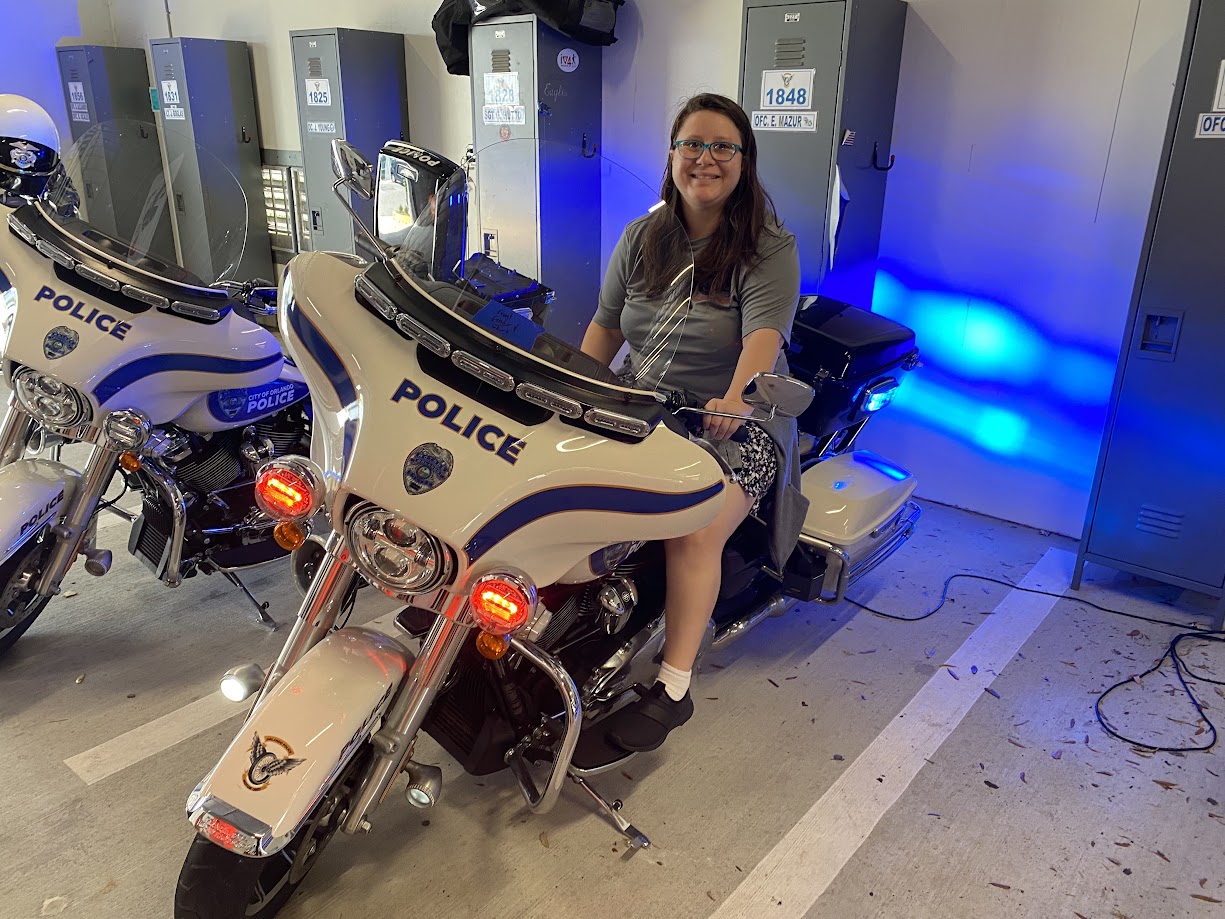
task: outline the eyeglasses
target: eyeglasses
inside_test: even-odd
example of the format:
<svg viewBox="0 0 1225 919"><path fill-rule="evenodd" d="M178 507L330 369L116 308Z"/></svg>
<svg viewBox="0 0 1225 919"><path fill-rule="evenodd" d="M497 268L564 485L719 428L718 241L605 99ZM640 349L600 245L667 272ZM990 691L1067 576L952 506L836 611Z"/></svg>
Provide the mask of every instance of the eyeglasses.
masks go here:
<svg viewBox="0 0 1225 919"><path fill-rule="evenodd" d="M720 142L706 143L696 140L677 140L671 145L685 160L698 160L704 151L709 150L713 159L719 162L727 162L733 159L743 149L740 145L729 142Z"/></svg>

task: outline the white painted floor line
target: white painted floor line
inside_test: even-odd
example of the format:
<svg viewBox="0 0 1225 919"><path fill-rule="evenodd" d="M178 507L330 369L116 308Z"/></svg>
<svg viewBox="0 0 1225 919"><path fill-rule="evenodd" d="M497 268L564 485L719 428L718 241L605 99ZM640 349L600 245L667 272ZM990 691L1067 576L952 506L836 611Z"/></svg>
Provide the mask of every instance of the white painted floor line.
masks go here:
<svg viewBox="0 0 1225 919"><path fill-rule="evenodd" d="M773 919L800 919L806 915L920 771L925 761L940 747L1007 664L1055 605L1057 599L1013 590L947 661L960 678L953 681L942 666L903 710L852 763L798 823L751 872L710 917L716 919L769 916ZM1065 550L1050 549L1024 579L1019 586L1061 593L1069 587L1074 557Z"/></svg>
<svg viewBox="0 0 1225 919"><path fill-rule="evenodd" d="M245 715L250 705L231 702L216 692L64 761L87 785L92 785L122 770L229 719Z"/></svg>

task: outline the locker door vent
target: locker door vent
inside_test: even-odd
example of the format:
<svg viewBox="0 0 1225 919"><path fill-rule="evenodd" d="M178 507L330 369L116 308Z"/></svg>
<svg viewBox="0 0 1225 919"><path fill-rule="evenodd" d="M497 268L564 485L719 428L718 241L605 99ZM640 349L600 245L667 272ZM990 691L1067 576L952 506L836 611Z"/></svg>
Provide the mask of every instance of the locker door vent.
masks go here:
<svg viewBox="0 0 1225 919"><path fill-rule="evenodd" d="M168 80L176 80L174 64L172 62L168 62L163 65L163 79Z"/></svg>
<svg viewBox="0 0 1225 919"><path fill-rule="evenodd" d="M323 72L321 58L317 57L312 57L308 59L308 78L314 78L321 79L323 76Z"/></svg>
<svg viewBox="0 0 1225 919"><path fill-rule="evenodd" d="M1141 505L1137 521L1136 528L1143 532L1171 539L1177 539L1181 537L1185 514L1153 507L1149 505Z"/></svg>
<svg viewBox="0 0 1225 919"><path fill-rule="evenodd" d="M511 72L511 55L509 49L496 49L491 51L491 71L495 73L507 73Z"/></svg>
<svg viewBox="0 0 1225 919"><path fill-rule="evenodd" d="M76 68L71 68L69 71L69 79L75 82L80 81L80 71Z"/></svg>
<svg viewBox="0 0 1225 919"><path fill-rule="evenodd" d="M803 68L805 61L805 39L801 37L778 38L775 43L775 52L774 67L779 68Z"/></svg>

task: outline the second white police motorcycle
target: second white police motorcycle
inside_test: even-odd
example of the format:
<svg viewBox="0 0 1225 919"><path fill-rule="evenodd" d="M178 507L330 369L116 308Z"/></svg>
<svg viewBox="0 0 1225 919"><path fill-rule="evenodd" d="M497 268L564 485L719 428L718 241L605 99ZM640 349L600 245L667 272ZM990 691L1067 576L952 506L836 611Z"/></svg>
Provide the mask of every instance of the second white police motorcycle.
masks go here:
<svg viewBox="0 0 1225 919"><path fill-rule="evenodd" d="M664 574L659 541L693 532L713 520L721 506L730 473L689 426L698 415L665 388L670 357L685 344L685 312L691 292L692 254L680 223L674 279L645 353L661 383L658 390L614 373L538 325L546 296L515 310L483 255L465 257L468 189L464 171L436 153L398 141L386 144L374 169L344 142L335 142L334 167L346 186L376 200L378 257L364 270L324 253L300 255L291 262L280 294L280 329L311 390L315 421L311 457L281 457L262 467L255 488L262 507L295 540L314 525L327 535L292 633L267 676L254 663L231 671L228 695L259 695L230 747L188 798L187 813L197 832L183 865L175 900L175 919L269 918L281 908L337 833L367 833L393 782L406 773L408 802L426 808L439 799L441 770L413 759L415 740L425 730L474 776L510 768L531 810L552 808L567 781L577 784L635 848L650 844L592 785L591 778L629 758L601 741L599 722L653 677L663 637ZM767 572L760 520L750 519L729 545L708 647L718 647L799 600L840 600L847 585L906 541L918 516L911 474L880 456L852 449L856 433L917 359L910 331L857 308L820 306L797 360L816 388L772 373L755 377L745 398L760 412L798 415L810 438L802 487L813 507L800 545L784 572ZM395 635L345 624L358 587L366 582L407 603ZM643 214L658 197L610 163L603 162L604 199ZM509 143L488 155L514 156Z"/></svg>
<svg viewBox="0 0 1225 919"><path fill-rule="evenodd" d="M220 217L206 234L182 227L180 249L203 248L216 274L203 279L173 262L175 253L155 250L153 230L171 205L162 173L139 177L147 181L140 218L125 228L104 227L111 203L92 200L101 161L117 169L139 132L147 143L151 128L139 123L109 122L95 126L67 153L48 190L10 210L0 234L0 334L4 381L11 390L0 428L0 654L10 649L57 594L70 567L80 558L87 573L101 577L111 568L111 552L98 544L97 517L108 509L132 522L127 548L170 588L201 572L221 574L246 593L264 626L275 625L239 578L239 570L287 555L273 538L273 524L256 508L252 487L255 471L269 457L309 450L309 395L304 379L284 355L274 335L253 317L271 310L254 285L230 280L246 245L248 203L237 179L218 159L197 148L195 165L208 187L209 205ZM142 495L141 512L132 516L103 498L114 481ZM60 461L61 447L76 443L91 448L81 469Z"/></svg>

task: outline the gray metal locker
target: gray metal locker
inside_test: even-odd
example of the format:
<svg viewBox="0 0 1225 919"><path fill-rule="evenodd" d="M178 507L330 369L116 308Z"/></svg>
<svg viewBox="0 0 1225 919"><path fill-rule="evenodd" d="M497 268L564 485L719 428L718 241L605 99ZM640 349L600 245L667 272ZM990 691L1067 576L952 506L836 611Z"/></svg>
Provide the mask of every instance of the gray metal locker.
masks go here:
<svg viewBox="0 0 1225 919"><path fill-rule="evenodd" d="M577 345L593 314L601 279L601 172L595 152L601 141L602 52L599 47L584 45L560 34L529 14L494 18L477 23L470 29L470 54L474 109L473 138L478 155L477 192L482 236L469 241L505 265L554 289L556 295L543 320L547 331Z"/></svg>
<svg viewBox="0 0 1225 919"><path fill-rule="evenodd" d="M182 266L209 282L224 277L240 281L255 278L274 279L263 197L260 148L249 51L245 42L184 38L151 39L150 44L155 84L159 94L162 132ZM216 239L246 225L245 249L238 265L223 263L225 248L215 245ZM235 179L242 187L245 203L228 193ZM197 146L209 155L200 157Z"/></svg>
<svg viewBox="0 0 1225 919"><path fill-rule="evenodd" d="M799 243L803 293L823 295L870 309L884 202L886 173L891 166L890 146L907 6L902 0L746 0L739 100L752 120L759 151L759 173L781 216ZM830 251L836 241L836 257L830 269Z"/></svg>
<svg viewBox="0 0 1225 919"><path fill-rule="evenodd" d="M347 140L373 163L386 140L409 139L404 34L334 28L291 31L295 89L306 183L307 217L310 248L361 254L356 247L368 245L355 232L352 219L332 190L331 141L336 138ZM353 206L367 226L373 228L373 204L351 195Z"/></svg>
<svg viewBox="0 0 1225 919"><path fill-rule="evenodd" d="M149 177L162 175L162 163L149 96L149 79L145 53L142 49L83 45L56 48L73 143L87 139L80 147L81 186L81 214L100 230L126 242L140 237L149 252L165 260L174 261L174 246L170 216L164 199L149 199L154 184Z"/></svg>
<svg viewBox="0 0 1225 919"><path fill-rule="evenodd" d="M1225 262L1221 252L1225 231L1225 30L1225 5L1194 0L1152 209L1073 582L1076 588L1086 560L1223 598L1217 615L1225 619L1225 481L1219 456L1225 440Z"/></svg>

